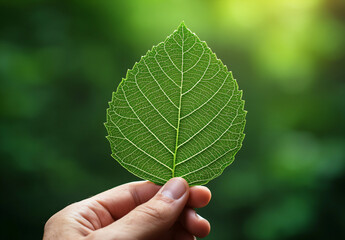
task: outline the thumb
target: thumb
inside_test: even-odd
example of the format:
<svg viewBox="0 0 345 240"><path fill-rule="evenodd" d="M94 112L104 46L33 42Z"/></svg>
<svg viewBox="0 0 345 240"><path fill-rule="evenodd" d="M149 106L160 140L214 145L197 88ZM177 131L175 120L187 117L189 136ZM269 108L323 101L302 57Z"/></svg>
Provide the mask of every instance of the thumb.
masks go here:
<svg viewBox="0 0 345 240"><path fill-rule="evenodd" d="M152 199L134 209L125 216L99 231L100 237L95 239L149 239L169 230L177 220L187 202L189 195L189 187L187 182L182 178L173 178L168 181Z"/></svg>

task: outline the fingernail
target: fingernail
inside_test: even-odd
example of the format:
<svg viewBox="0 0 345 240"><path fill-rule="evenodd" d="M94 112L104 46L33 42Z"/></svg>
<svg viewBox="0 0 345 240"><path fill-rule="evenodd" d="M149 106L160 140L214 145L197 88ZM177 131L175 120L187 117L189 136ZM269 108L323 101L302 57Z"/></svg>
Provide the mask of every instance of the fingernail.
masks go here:
<svg viewBox="0 0 345 240"><path fill-rule="evenodd" d="M205 219L204 218L200 216L200 215L195 212L196 217L201 220Z"/></svg>
<svg viewBox="0 0 345 240"><path fill-rule="evenodd" d="M175 178L171 179L164 185L161 193L163 194L163 195L176 200L183 196L183 195L186 191L186 186L184 182L185 181L180 178Z"/></svg>

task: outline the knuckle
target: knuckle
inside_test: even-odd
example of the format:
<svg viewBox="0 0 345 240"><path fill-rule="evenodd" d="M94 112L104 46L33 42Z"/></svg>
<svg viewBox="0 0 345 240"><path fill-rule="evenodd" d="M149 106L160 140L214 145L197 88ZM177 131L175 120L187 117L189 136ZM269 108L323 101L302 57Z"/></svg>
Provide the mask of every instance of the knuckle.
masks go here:
<svg viewBox="0 0 345 240"><path fill-rule="evenodd" d="M144 205L142 205L141 208L138 208L139 212L147 216L154 222L163 222L167 220L168 213L170 209L165 206L160 202L155 203L157 204L148 205L150 204Z"/></svg>
<svg viewBox="0 0 345 240"><path fill-rule="evenodd" d="M146 215L155 220L160 221L164 219L163 215L164 215L161 210L160 210L155 207L148 205L146 206L145 206L141 208L141 212Z"/></svg>
<svg viewBox="0 0 345 240"><path fill-rule="evenodd" d="M131 196L136 207L137 206L139 205L142 204L142 202L140 196L137 191L137 187L136 189L135 187L131 185L132 186L128 186L127 189Z"/></svg>
<svg viewBox="0 0 345 240"><path fill-rule="evenodd" d="M167 197L160 193L161 194L157 194L156 199L157 197L157 200L165 204L169 204L169 205L173 203L175 200L171 198Z"/></svg>

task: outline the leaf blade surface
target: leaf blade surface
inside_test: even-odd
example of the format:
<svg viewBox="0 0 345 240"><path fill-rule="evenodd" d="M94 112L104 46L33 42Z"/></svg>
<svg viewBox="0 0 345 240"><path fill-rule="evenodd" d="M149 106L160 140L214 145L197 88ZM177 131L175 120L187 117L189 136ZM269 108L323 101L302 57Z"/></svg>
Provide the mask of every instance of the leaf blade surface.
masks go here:
<svg viewBox="0 0 345 240"><path fill-rule="evenodd" d="M221 174L225 167L232 163L235 155L240 148L244 137L245 115L242 93L232 75L206 44L202 41L182 23L176 31L163 42L154 47L134 65L133 69L128 71L126 77L120 84L109 105L106 126L113 157L124 167L137 176L154 182L158 184L163 184L172 177L184 177L190 185L204 184Z"/></svg>

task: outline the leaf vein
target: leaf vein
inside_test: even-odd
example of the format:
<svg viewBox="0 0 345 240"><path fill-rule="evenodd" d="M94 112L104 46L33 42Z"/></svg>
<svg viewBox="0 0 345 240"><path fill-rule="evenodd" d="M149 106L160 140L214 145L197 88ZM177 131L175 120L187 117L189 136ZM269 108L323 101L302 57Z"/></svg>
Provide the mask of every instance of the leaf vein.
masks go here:
<svg viewBox="0 0 345 240"><path fill-rule="evenodd" d="M122 87L122 90L124 94L124 96L128 105L139 121L156 139L158 141L172 154L174 153L158 138L146 125L140 118L129 102L127 98L126 92Z"/></svg>
<svg viewBox="0 0 345 240"><path fill-rule="evenodd" d="M229 75L229 73L225 78L223 82L219 88L211 97L211 98L207 100L207 101L202 104L197 108L192 111L184 116L181 117L181 120L189 116L204 106L210 101L214 98L214 97L221 89L224 85Z"/></svg>
<svg viewBox="0 0 345 240"><path fill-rule="evenodd" d="M157 112L172 128L176 129L176 127L169 122L160 112L152 103L146 96L141 89L138 84L137 81L136 75L140 72L138 70L138 72L135 76L134 74L135 82L135 83L138 89L144 97L149 103Z"/></svg>
<svg viewBox="0 0 345 240"><path fill-rule="evenodd" d="M158 85L160 89L167 98L175 108L178 108L176 105L170 98L162 88L161 86L153 75L148 66L146 63L145 59L143 58L144 63L149 72L151 76L157 84Z"/></svg>
<svg viewBox="0 0 345 240"><path fill-rule="evenodd" d="M173 170L170 167L165 164L161 162L157 159L139 147L124 135L120 128L115 124L111 118L110 119L110 120L119 131L124 138L139 150L156 161L157 162L170 170Z"/></svg>
<svg viewBox="0 0 345 240"><path fill-rule="evenodd" d="M234 121L237 117L238 115L238 111L240 107L239 107L237 111L236 115L229 125L229 126L215 141L210 144L205 148L201 150L193 155L184 160L183 160L180 162L176 164L176 166L181 164L193 158L201 153L205 151L215 144L215 143L219 141L224 134L228 132L229 129L231 128Z"/></svg>

